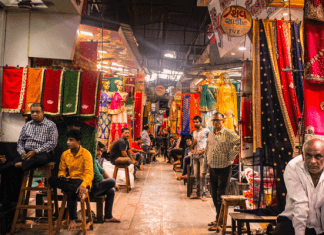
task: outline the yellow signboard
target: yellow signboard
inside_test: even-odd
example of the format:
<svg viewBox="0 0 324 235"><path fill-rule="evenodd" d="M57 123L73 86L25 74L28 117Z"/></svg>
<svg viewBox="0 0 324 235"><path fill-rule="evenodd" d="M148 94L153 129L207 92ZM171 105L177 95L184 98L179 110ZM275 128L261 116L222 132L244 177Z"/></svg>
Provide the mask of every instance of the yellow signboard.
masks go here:
<svg viewBox="0 0 324 235"><path fill-rule="evenodd" d="M224 10L221 20L221 26L224 32L230 36L236 37L240 37L243 36L249 32L251 28L252 24L252 18L250 12L244 8L240 6L230 6Z"/></svg>

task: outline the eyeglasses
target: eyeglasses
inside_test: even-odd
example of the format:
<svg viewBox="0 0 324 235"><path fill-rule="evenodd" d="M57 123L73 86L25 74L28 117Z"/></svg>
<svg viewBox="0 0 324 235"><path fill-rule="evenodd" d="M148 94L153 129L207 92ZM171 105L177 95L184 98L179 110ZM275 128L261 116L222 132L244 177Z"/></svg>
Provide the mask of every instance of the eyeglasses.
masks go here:
<svg viewBox="0 0 324 235"><path fill-rule="evenodd" d="M223 119L212 119L213 122L219 122L225 120Z"/></svg>

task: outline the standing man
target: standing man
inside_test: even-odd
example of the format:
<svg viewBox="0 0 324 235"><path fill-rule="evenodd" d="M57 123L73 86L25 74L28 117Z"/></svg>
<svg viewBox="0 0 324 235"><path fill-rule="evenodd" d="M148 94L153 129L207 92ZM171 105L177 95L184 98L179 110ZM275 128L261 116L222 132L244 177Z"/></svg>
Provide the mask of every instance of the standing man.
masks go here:
<svg viewBox="0 0 324 235"><path fill-rule="evenodd" d="M52 161L53 151L57 144L58 140L58 132L55 123L47 119L44 115L44 109L41 103L35 103L31 105L31 116L32 120L26 123L23 127L18 140L17 149L18 154L21 156L21 160L20 160L15 163L15 167L20 168L24 171L40 167Z"/></svg>
<svg viewBox="0 0 324 235"><path fill-rule="evenodd" d="M141 134L142 139L142 143L143 151L146 152L142 155L144 155L143 164L144 166L146 163L146 161L149 161L148 153L151 140L150 141L149 132L149 128L148 126L144 126L143 130Z"/></svg>
<svg viewBox="0 0 324 235"><path fill-rule="evenodd" d="M202 169L204 161L204 155L206 147L208 135L209 135L209 129L205 128L202 127L202 119L200 116L196 116L193 118L194 126L196 129L193 133L193 140L194 138L193 144L194 150L192 151L193 153L193 159L194 175L196 179L197 187L196 195L191 196L190 199L199 199L201 195L201 197L202 201L206 201L205 192L205 179L204 177L200 177L200 173ZM202 196L201 193L201 186L202 188Z"/></svg>
<svg viewBox="0 0 324 235"><path fill-rule="evenodd" d="M130 148L128 140L129 138L130 132L128 128L123 128L121 131L121 138L114 143L110 151L110 159L112 164L115 165L126 165L134 164L135 166L136 161L133 159L132 152Z"/></svg>
<svg viewBox="0 0 324 235"><path fill-rule="evenodd" d="M202 177L205 178L208 166L209 168L211 185L213 193L213 201L216 208L216 220L207 225L210 226L209 231L216 231L217 223L221 207L222 200L221 196L225 194L225 191L228 185L230 180L231 170L231 166L236 156L240 150L240 138L235 132L224 127L224 115L220 113L215 113L212 120L213 122L214 131L209 133L207 141L207 146L205 152L204 165L202 173Z"/></svg>

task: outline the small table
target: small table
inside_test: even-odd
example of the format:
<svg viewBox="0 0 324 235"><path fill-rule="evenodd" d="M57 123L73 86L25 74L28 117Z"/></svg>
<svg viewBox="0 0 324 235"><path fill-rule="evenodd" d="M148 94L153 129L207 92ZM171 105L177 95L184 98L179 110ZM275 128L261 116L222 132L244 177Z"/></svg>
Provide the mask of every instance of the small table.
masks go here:
<svg viewBox="0 0 324 235"><path fill-rule="evenodd" d="M248 224L251 223L276 223L277 216L258 216L253 214L245 213L229 213L232 219L232 235L234 235L236 231L236 220L238 224L238 233L236 234L241 235L242 233L242 223L244 223L244 222ZM252 232L248 229L247 233L250 235L251 233ZM247 226L248 228L250 227L248 226Z"/></svg>

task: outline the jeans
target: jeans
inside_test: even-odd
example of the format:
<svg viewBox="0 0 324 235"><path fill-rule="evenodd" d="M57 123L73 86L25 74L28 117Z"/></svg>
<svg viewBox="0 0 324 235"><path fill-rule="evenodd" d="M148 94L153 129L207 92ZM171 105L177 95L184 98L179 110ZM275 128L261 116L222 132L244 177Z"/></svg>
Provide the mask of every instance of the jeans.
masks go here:
<svg viewBox="0 0 324 235"><path fill-rule="evenodd" d="M143 165L147 164L146 163L147 158L148 160L148 150L149 146L147 145L142 145L143 151L146 153L143 153Z"/></svg>
<svg viewBox="0 0 324 235"><path fill-rule="evenodd" d="M90 196L102 196L106 195L105 202L105 214L104 218L106 219L110 219L113 218L112 213L113 206L115 194L115 190L114 187L116 184L116 182L114 178L108 178L103 180L99 182L93 182L92 188L91 189Z"/></svg>
<svg viewBox="0 0 324 235"><path fill-rule="evenodd" d="M277 219L277 223L276 227L273 232L273 235L295 235L295 230L292 224L292 221L286 217L280 216ZM305 234L306 235L316 235L316 233L315 229L312 228L312 229L306 227ZM319 235L323 235L324 233L322 233Z"/></svg>
<svg viewBox="0 0 324 235"><path fill-rule="evenodd" d="M182 155L183 151L182 149L172 149L170 153L170 154L174 159L174 161L177 161L178 159L177 155Z"/></svg>
<svg viewBox="0 0 324 235"><path fill-rule="evenodd" d="M213 201L216 208L216 213L217 211L216 217L216 221L218 221L218 219L221 207L222 201L221 196L224 195L227 187L229 185L232 167L231 166L231 165L225 168L209 168L210 172L210 179L212 191Z"/></svg>
<svg viewBox="0 0 324 235"><path fill-rule="evenodd" d="M134 166L134 174L136 174L137 170L138 169L139 169L141 164L143 160L143 157L141 153L135 153L135 159L138 163L138 165L136 166Z"/></svg>
<svg viewBox="0 0 324 235"><path fill-rule="evenodd" d="M206 177L204 178L201 177L201 171L203 166L204 160L204 159L202 156L201 158L195 159L193 159L194 176L195 176L197 188L197 193L196 191L197 196L201 196L205 196L206 194ZM202 195L201 195L201 191L202 191Z"/></svg>
<svg viewBox="0 0 324 235"><path fill-rule="evenodd" d="M41 152L43 153L36 154L28 160L22 161L19 158L19 162L22 162L22 169L24 172L28 170L35 169L43 166L52 161L53 157L53 152L48 152L50 153L45 152ZM26 150L26 154L27 153L30 151Z"/></svg>
<svg viewBox="0 0 324 235"><path fill-rule="evenodd" d="M62 180L57 177L50 177L49 180L49 184L54 188L59 188L66 193L67 197L67 207L69 212L70 220L74 220L77 219L77 203L78 195L76 192L80 185L82 184L83 180L79 179L68 179L68 181L66 181Z"/></svg>
<svg viewBox="0 0 324 235"><path fill-rule="evenodd" d="M187 166L190 165L190 156L186 156L183 161L184 162L184 166L182 174L182 176L187 175Z"/></svg>

